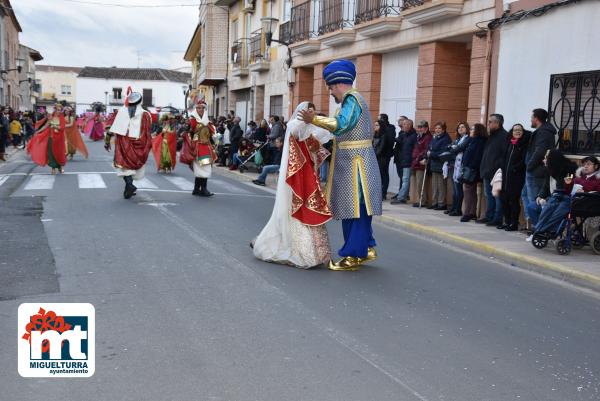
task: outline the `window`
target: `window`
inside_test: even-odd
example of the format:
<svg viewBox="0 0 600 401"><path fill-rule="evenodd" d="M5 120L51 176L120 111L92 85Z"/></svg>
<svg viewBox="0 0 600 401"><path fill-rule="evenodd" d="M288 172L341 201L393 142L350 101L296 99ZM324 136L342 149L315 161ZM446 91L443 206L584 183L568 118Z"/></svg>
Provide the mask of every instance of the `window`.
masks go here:
<svg viewBox="0 0 600 401"><path fill-rule="evenodd" d="M142 106L145 107L150 107L154 106L154 100L152 96L153 92L152 93L152 89L143 89L142 93L143 97Z"/></svg>
<svg viewBox="0 0 600 401"><path fill-rule="evenodd" d="M231 22L231 35L232 43L236 42L238 39L238 21L237 19Z"/></svg>
<svg viewBox="0 0 600 401"><path fill-rule="evenodd" d="M583 72L551 75L550 80L550 89L548 109L550 122L558 129L558 146L562 151L574 154L592 154L600 152L600 100L597 95L600 85L600 70Z"/></svg>
<svg viewBox="0 0 600 401"><path fill-rule="evenodd" d="M71 86L69 85L61 85L61 94L64 95L71 95Z"/></svg>
<svg viewBox="0 0 600 401"><path fill-rule="evenodd" d="M283 113L283 95L278 95L276 96L271 96L270 99L270 109L269 114L272 115L281 116Z"/></svg>
<svg viewBox="0 0 600 401"><path fill-rule="evenodd" d="M121 100L122 98L122 88L113 88L112 90L113 94L113 98L116 100Z"/></svg>

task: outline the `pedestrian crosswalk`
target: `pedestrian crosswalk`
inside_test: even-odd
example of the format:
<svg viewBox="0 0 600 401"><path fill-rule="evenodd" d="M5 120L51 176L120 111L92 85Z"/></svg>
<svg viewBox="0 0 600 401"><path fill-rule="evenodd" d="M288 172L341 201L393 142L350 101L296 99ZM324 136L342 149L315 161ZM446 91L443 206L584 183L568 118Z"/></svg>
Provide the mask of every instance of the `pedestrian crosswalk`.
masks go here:
<svg viewBox="0 0 600 401"><path fill-rule="evenodd" d="M111 187L118 187L122 186L122 179L112 172L69 172L61 175L39 174L28 175L19 189L14 195L42 194L48 191L59 189L63 191L78 190L92 190L107 189ZM174 175L148 175L140 180L134 180L134 185L140 190L166 192L192 192L194 185L194 177L185 177ZM241 196L245 195L258 196L245 185L241 185L219 178L210 178L208 187L214 192ZM12 179L22 179L23 174L0 175L0 187Z"/></svg>

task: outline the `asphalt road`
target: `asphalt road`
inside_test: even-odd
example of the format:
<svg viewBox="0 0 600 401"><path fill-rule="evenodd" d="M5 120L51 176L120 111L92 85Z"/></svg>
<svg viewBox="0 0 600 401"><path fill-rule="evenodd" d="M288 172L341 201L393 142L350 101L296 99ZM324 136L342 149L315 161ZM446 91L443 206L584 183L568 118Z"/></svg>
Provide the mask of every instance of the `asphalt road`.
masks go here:
<svg viewBox="0 0 600 401"><path fill-rule="evenodd" d="M180 165L171 177L155 174L152 158L147 167L148 188L129 201L122 199L123 181L115 176L100 143L90 144L91 160L81 160L79 156L66 167L67 174L51 178L25 160L0 167L0 237L4 245L0 255L0 401L43 399L55 400L309 400L313 401L512 400L600 400L600 296L377 224L375 230L380 260L357 272L332 272L325 269L304 270L261 262L253 257L248 244L268 220L274 199L272 192L220 175L209 181L209 188L218 194L210 199L193 197L184 188L194 180L189 169ZM90 379L24 379L17 372L17 308L22 302L91 302L96 308L96 373ZM334 250L341 246L341 223L333 222L328 226Z"/></svg>

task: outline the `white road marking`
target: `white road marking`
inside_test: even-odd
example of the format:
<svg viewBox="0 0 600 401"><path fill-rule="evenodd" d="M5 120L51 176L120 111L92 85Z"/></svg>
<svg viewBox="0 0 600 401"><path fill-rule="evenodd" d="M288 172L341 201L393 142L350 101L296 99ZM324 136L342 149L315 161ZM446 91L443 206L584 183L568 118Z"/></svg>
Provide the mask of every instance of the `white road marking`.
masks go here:
<svg viewBox="0 0 600 401"><path fill-rule="evenodd" d="M79 188L84 189L89 189L106 188L106 185L102 178L101 174L91 174L86 173L86 174L77 174Z"/></svg>
<svg viewBox="0 0 600 401"><path fill-rule="evenodd" d="M0 186L6 182L8 180L9 176L0 176Z"/></svg>
<svg viewBox="0 0 600 401"><path fill-rule="evenodd" d="M216 187L225 191L236 193L248 194L252 194L252 192L243 188L242 189L239 185L235 185L228 182L224 180L214 178L210 178L209 180L208 178L208 186L210 189L211 183Z"/></svg>
<svg viewBox="0 0 600 401"><path fill-rule="evenodd" d="M48 190L52 189L55 181L55 175L35 175L30 178L28 182L24 188L24 190Z"/></svg>
<svg viewBox="0 0 600 401"><path fill-rule="evenodd" d="M274 198L274 196L270 195L247 194L237 193L228 193L214 192L215 196L234 196L247 197L270 198ZM191 195L189 190L174 190L156 189L152 189L138 188L138 191L147 192L154 192L177 193L182 193Z"/></svg>
<svg viewBox="0 0 600 401"><path fill-rule="evenodd" d="M191 191L194 187L193 183L182 177L172 176L165 176L164 178L171 182L174 185L182 190Z"/></svg>
<svg viewBox="0 0 600 401"><path fill-rule="evenodd" d="M157 189L158 187L148 179L145 176L143 179L139 180L134 180L134 184L137 188L142 189Z"/></svg>

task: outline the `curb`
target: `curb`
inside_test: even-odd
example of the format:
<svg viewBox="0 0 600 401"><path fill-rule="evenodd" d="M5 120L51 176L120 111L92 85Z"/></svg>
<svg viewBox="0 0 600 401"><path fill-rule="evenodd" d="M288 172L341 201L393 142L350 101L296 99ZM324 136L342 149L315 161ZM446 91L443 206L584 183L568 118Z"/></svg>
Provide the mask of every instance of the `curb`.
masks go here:
<svg viewBox="0 0 600 401"><path fill-rule="evenodd" d="M514 267L538 273L588 289L600 292L600 276L593 275L576 269L539 258L504 250L485 243L465 238L431 227L415 223L388 215L376 216L376 222L392 227L399 227L424 238L432 238L450 243L468 251L487 257L493 257L509 264ZM251 181L252 178L236 171L224 170L226 174L239 180Z"/></svg>
<svg viewBox="0 0 600 401"><path fill-rule="evenodd" d="M511 264L512 266L542 274L579 286L596 291L600 291L600 276L593 275L564 265L546 261L540 258L524 255L510 251L508 251L477 241L468 239L434 228L411 222L394 217L385 215L375 218L382 223L391 226L400 227L420 236L429 238L433 238L451 243L458 246L463 249L474 252L483 256L492 257Z"/></svg>

